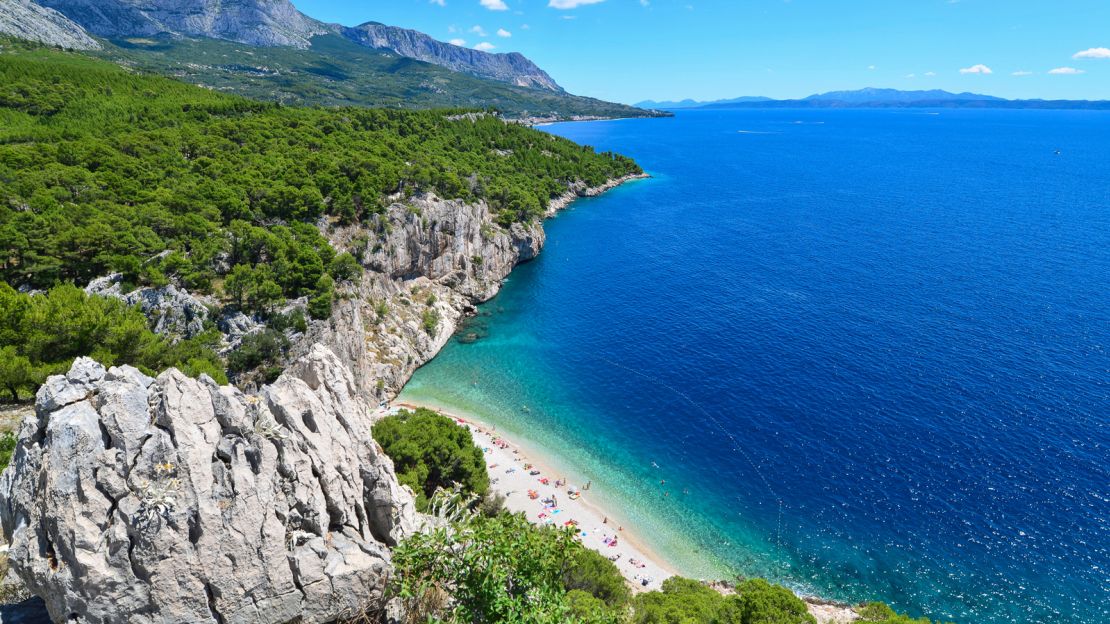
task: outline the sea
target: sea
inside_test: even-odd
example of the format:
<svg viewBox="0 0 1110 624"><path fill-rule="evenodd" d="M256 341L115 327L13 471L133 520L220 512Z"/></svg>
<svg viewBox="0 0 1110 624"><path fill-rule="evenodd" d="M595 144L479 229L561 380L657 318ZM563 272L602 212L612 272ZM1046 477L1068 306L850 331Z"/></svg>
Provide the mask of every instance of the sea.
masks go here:
<svg viewBox="0 0 1110 624"><path fill-rule="evenodd" d="M910 615L964 623L1110 623L1110 112L997 110L734 110L679 111L674 118L557 124L542 129L589 146L634 157L652 177L576 203L547 223L548 245L537 259L515 269L503 288L405 388L402 397L476 415L546 454L642 540L684 575L708 579L765 577L805 593L850 602L881 600Z"/></svg>

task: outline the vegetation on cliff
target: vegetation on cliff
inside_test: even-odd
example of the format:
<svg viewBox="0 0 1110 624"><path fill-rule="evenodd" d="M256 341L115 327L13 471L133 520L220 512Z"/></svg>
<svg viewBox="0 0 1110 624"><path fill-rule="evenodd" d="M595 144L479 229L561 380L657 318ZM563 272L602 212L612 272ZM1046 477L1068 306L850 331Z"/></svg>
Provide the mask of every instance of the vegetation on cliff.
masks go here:
<svg viewBox="0 0 1110 624"><path fill-rule="evenodd" d="M229 306L270 318L286 298L307 297L307 312L316 319L328 317L336 287L359 276L361 262L349 254L337 254L323 233L329 224L363 224L372 240L389 228L381 213L392 199L429 191L446 198L488 202L502 225L539 219L550 200L580 181L592 185L640 170L630 159L590 149L486 114L445 111L295 108L218 93L161 77L132 73L109 62L5 39L0 47L0 279L15 288L46 289L60 283L81 284L111 272L121 272L125 289L175 283L195 294L209 294ZM274 369L272 340L235 362L239 368L253 361ZM133 360L150 368L179 361ZM376 253L375 242L368 239L366 252Z"/></svg>

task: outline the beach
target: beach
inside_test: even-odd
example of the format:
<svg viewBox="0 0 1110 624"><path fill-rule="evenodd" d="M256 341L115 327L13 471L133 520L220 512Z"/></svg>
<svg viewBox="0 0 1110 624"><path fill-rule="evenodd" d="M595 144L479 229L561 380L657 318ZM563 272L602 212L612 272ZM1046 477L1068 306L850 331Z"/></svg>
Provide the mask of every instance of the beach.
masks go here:
<svg viewBox="0 0 1110 624"><path fill-rule="evenodd" d="M506 438L493 426L475 419L472 415L460 416L434 406L404 402L394 403L391 407L406 409L427 408L449 417L470 430L476 444L483 449L493 491L505 497L505 508L514 513L523 513L534 523L564 526L568 523L575 523L579 530L578 539L585 546L599 552L614 562L635 592L658 590L665 579L677 573L638 540L633 527L619 525L591 495L586 483L568 483L555 487L564 477L548 467L555 462L547 461L533 450L527 450L517 442ZM573 488L580 491L580 498L572 498L569 492ZM554 507L544 503L545 499L555 502ZM530 498L530 491L535 493L535 498Z"/></svg>
<svg viewBox="0 0 1110 624"><path fill-rule="evenodd" d="M527 448L517 441L507 438L493 426L470 414L460 415L435 405L408 400L395 402L383 410L382 414L421 408L429 409L449 418L470 430L476 445L483 449L493 491L505 497L505 508L514 513L523 513L534 524L564 525L573 521L579 529L578 539L583 545L604 555L615 563L634 593L660 590L664 580L680 573L638 539L635 526L615 523L613 513L582 484L570 483L556 487L555 483L563 478L558 472L549 468L555 461L533 448ZM857 620L858 616L850 606L816 597L803 595L807 608L819 624L845 624ZM576 500L567 493L571 488L582 493ZM551 498L557 505L552 509L543 502ZM536 494L536 498L530 498L530 490ZM724 586L714 584L720 591Z"/></svg>

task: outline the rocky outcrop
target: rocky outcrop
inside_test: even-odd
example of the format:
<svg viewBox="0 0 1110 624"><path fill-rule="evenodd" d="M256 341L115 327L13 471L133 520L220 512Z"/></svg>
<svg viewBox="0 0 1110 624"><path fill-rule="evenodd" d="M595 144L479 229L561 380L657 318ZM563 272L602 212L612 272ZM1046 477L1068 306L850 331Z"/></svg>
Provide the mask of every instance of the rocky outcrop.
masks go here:
<svg viewBox="0 0 1110 624"><path fill-rule="evenodd" d="M334 305L332 317L326 322L314 324L302 346L319 342L328 345L354 372L364 392L382 401L396 395L418 367L427 362L447 343L463 319L474 312L476 305L494 297L516 264L536 258L546 240L541 222L501 227L487 204L447 200L428 194L392 204L374 223L327 232L337 250L352 251L368 269L359 283L348 289ZM593 196L638 176L627 176L593 188L577 183L549 204L548 217L569 205L574 198Z"/></svg>
<svg viewBox="0 0 1110 624"><path fill-rule="evenodd" d="M0 0L0 33L49 45L70 49L87 50L100 49L101 45L86 32L81 26L54 10L40 6L29 0Z"/></svg>
<svg viewBox="0 0 1110 624"><path fill-rule="evenodd" d="M289 0L38 0L39 4L57 10L95 34L105 37L124 37L149 36L167 33L187 36L223 39L259 46L284 46L308 48L312 36L332 31L331 27L306 16L295 8Z"/></svg>
<svg viewBox="0 0 1110 624"><path fill-rule="evenodd" d="M126 293L122 292L122 275L117 273L92 280L85 288L86 293L96 295L117 298L132 306L138 305L151 322L152 328L156 333L190 338L204 331L204 324L209 316L208 308L201 300L171 284L163 287L151 287L136 289Z"/></svg>
<svg viewBox="0 0 1110 624"><path fill-rule="evenodd" d="M563 92L562 88L543 70L519 53L490 53L439 41L421 32L373 22L369 22L352 28L342 28L344 37L367 47L389 50L399 55L442 66L452 70L521 86Z"/></svg>
<svg viewBox="0 0 1110 624"><path fill-rule="evenodd" d="M0 478L0 517L5 537L11 541L10 566L31 591L44 598L55 622L325 622L361 611L379 602L390 559L388 547L419 526L411 494L398 485L390 462L370 438L370 412L350 373L326 347L315 346L272 385L251 396L203 377L195 381L172 369L152 379L129 367L105 369L86 357L77 360L67 375L52 377L37 394L36 413L23 421L13 462Z"/></svg>

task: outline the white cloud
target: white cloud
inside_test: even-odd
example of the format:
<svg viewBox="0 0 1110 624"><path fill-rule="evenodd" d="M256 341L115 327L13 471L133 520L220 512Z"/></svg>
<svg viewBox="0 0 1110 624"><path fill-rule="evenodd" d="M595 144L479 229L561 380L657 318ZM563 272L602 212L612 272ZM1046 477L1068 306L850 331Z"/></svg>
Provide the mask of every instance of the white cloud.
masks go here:
<svg viewBox="0 0 1110 624"><path fill-rule="evenodd" d="M866 68L869 70L873 70L872 71L876 69L876 66L874 65L870 65Z"/></svg>
<svg viewBox="0 0 1110 624"><path fill-rule="evenodd" d="M468 31L475 34L480 37L484 37L488 36L485 30L479 25L475 25Z"/></svg>
<svg viewBox="0 0 1110 624"><path fill-rule="evenodd" d="M528 30L530 29L530 25L528 24L522 24L521 27L522 30Z"/></svg>
<svg viewBox="0 0 1110 624"><path fill-rule="evenodd" d="M454 38L449 41L450 44L461 47L466 45L466 41L464 39L458 38Z"/></svg>
<svg viewBox="0 0 1110 624"><path fill-rule="evenodd" d="M1050 70L1048 73L1054 75L1073 75L1082 74L1086 71L1070 67L1061 67Z"/></svg>
<svg viewBox="0 0 1110 624"><path fill-rule="evenodd" d="M1024 70L1018 70L1020 71L1015 71L1011 74L1014 76L1018 76L1019 77L1033 75L1033 72Z"/></svg>
<svg viewBox="0 0 1110 624"><path fill-rule="evenodd" d="M430 3L433 4L443 7L443 6L447 6L445 0L430 0Z"/></svg>
<svg viewBox="0 0 1110 624"><path fill-rule="evenodd" d="M512 33L500 27L496 32L497 36L504 38L508 38L512 37Z"/></svg>
<svg viewBox="0 0 1110 624"><path fill-rule="evenodd" d="M481 51L489 51L495 49L496 46L488 42L481 42L473 47L475 49Z"/></svg>
<svg viewBox="0 0 1110 624"><path fill-rule="evenodd" d="M483 7L493 11L505 11L509 9L504 0L480 0L480 5Z"/></svg>
<svg viewBox="0 0 1110 624"><path fill-rule="evenodd" d="M905 78L910 78L908 79L916 78L916 74L914 73L910 73L905 76Z"/></svg>
<svg viewBox="0 0 1110 624"><path fill-rule="evenodd" d="M993 72L991 68L983 64L977 64L967 68L963 68L959 70L961 74L992 74Z"/></svg>
<svg viewBox="0 0 1110 624"><path fill-rule="evenodd" d="M578 8L580 6L595 4L605 1L603 0L549 0L548 6L552 8L565 10Z"/></svg>
<svg viewBox="0 0 1110 624"><path fill-rule="evenodd" d="M1086 50L1078 52L1072 57L1075 59L1110 59L1110 48L1102 47L1097 48L1090 48Z"/></svg>
<svg viewBox="0 0 1110 624"><path fill-rule="evenodd" d="M924 76L931 77L932 77L936 76L936 72L930 71L924 73Z"/></svg>

